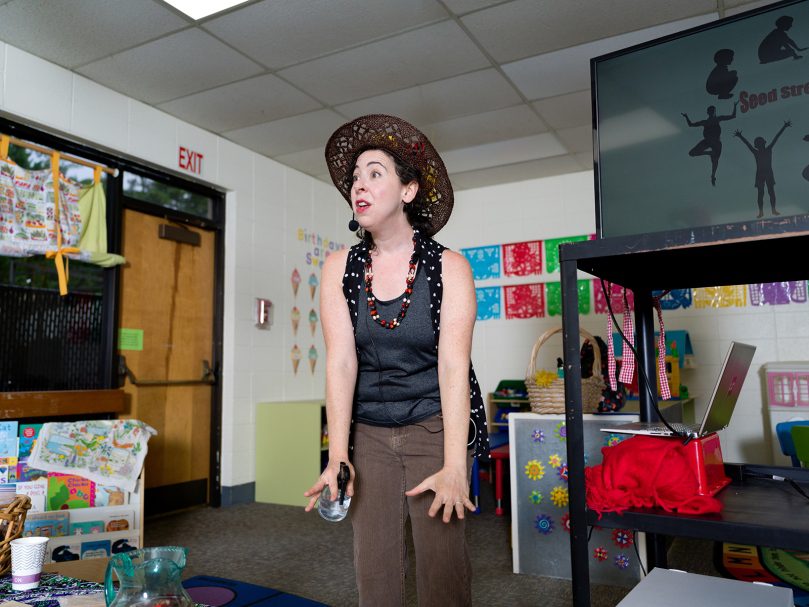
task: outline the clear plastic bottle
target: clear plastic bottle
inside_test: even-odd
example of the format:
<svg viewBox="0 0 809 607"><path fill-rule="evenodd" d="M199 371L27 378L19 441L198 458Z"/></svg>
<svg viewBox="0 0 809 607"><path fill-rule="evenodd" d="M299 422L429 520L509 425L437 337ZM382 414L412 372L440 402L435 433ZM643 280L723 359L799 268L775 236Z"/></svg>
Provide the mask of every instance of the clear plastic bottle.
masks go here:
<svg viewBox="0 0 809 607"><path fill-rule="evenodd" d="M328 485L323 489L319 498L318 507L318 511L321 517L326 520L332 522L338 522L342 520L346 517L351 501L351 497L346 495L347 484L350 477L350 470L345 462L341 462L337 480L339 493L337 499L332 500L330 490Z"/></svg>

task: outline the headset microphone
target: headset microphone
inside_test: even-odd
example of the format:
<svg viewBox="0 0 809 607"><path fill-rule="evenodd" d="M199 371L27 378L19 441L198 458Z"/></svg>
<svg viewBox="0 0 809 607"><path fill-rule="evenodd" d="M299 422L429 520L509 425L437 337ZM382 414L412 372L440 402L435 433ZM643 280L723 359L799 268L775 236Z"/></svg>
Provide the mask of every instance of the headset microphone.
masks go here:
<svg viewBox="0 0 809 607"><path fill-rule="evenodd" d="M352 214L352 218L349 222L348 225L348 229L353 232L355 232L360 228L360 224L355 220L353 212Z"/></svg>

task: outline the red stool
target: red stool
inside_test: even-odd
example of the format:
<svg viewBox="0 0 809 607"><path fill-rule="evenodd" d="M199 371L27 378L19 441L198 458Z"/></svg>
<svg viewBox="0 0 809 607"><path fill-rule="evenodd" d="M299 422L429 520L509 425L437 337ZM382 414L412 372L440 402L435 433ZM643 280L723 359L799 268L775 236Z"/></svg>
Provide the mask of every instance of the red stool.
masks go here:
<svg viewBox="0 0 809 607"><path fill-rule="evenodd" d="M510 452L508 443L490 450L491 457L495 462L495 492L496 504L495 515L501 516L505 513L502 507L503 491L503 461L509 459Z"/></svg>

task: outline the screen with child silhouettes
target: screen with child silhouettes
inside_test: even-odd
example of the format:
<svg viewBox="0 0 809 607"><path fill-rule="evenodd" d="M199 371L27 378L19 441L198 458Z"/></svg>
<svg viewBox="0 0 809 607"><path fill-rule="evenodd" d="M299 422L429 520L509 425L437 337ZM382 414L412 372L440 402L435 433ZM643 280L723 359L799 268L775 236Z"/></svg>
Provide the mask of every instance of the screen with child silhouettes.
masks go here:
<svg viewBox="0 0 809 607"><path fill-rule="evenodd" d="M809 0L781 2L592 60L598 230L602 238L809 214Z"/></svg>

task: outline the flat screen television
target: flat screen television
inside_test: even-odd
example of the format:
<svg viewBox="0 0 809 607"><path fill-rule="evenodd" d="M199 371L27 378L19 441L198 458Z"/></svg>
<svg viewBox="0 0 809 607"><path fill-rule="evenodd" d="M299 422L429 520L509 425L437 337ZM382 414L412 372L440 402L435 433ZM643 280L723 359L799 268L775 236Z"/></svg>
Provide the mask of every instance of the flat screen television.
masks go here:
<svg viewBox="0 0 809 607"><path fill-rule="evenodd" d="M765 222L809 213L809 0L786 0L591 60L597 229L599 237L625 236L753 221Z"/></svg>

